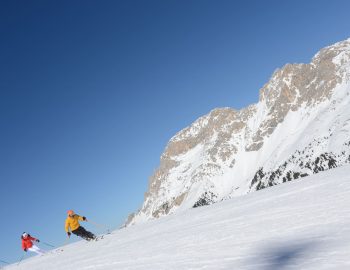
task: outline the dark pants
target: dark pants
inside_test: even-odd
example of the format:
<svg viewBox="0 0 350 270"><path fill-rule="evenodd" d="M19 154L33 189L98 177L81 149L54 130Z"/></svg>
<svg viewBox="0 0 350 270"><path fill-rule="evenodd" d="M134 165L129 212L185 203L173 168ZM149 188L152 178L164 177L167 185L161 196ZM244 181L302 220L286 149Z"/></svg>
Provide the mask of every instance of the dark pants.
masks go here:
<svg viewBox="0 0 350 270"><path fill-rule="evenodd" d="M86 231L84 227L81 226L77 229L72 231L72 233L84 239L90 241L88 240L92 240L96 238L96 236L95 235L88 231Z"/></svg>

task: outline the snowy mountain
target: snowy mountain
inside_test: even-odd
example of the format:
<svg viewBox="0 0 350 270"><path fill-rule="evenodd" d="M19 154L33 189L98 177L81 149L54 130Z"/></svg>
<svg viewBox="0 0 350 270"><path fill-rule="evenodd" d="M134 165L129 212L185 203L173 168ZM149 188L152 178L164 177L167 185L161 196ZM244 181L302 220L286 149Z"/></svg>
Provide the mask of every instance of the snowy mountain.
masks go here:
<svg viewBox="0 0 350 270"><path fill-rule="evenodd" d="M314 56L310 64L288 64L274 72L271 79L260 91L259 102L239 110L228 108L215 109L175 135L170 141L161 157L160 166L151 178L142 208L128 218L127 225L134 224L194 207L210 204L320 172L350 163L350 38L323 49Z"/></svg>
<svg viewBox="0 0 350 270"><path fill-rule="evenodd" d="M96 242L81 241L63 247L63 252L52 252L46 255L34 257L4 268L6 270L114 270L148 270L152 269L163 270L195 269L222 270L236 269L243 270L275 270L279 269L300 270L343 270L350 269L350 209L350 164L342 167L327 171L288 183L221 202L210 206L187 210L156 220L118 230Z"/></svg>

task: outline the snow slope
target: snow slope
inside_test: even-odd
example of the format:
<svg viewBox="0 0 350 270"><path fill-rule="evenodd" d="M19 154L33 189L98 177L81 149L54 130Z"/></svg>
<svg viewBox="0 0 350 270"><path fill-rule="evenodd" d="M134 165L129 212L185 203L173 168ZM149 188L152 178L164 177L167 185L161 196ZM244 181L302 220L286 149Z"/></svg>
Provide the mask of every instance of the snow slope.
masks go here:
<svg viewBox="0 0 350 270"><path fill-rule="evenodd" d="M64 252L51 254L40 257L34 257L24 261L19 265L7 266L5 270L96 270L135 269L139 270L162 269L176 270L183 269L252 269L257 270L292 269L315 270L330 269L345 270L350 268L350 165L345 166L293 181L211 205L179 212L165 217L115 231L100 241L91 243L81 241L64 247Z"/></svg>

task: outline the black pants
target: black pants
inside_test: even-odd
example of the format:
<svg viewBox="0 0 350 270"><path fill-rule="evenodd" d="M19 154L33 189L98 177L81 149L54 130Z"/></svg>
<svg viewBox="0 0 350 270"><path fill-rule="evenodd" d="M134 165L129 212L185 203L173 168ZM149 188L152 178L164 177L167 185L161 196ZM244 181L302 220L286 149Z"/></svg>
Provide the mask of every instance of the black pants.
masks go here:
<svg viewBox="0 0 350 270"><path fill-rule="evenodd" d="M96 236L90 232L85 230L85 228L81 226L77 229L72 231L72 233L78 236L83 238L84 239L90 241L88 240L92 240L96 238Z"/></svg>

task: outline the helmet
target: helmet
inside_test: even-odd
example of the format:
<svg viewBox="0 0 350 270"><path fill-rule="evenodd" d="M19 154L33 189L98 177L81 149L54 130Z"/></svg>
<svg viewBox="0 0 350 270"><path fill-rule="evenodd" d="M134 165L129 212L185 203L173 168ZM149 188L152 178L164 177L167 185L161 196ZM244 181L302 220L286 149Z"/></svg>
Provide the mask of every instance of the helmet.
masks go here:
<svg viewBox="0 0 350 270"><path fill-rule="evenodd" d="M24 232L22 235L23 239L24 238L28 237L28 233Z"/></svg>
<svg viewBox="0 0 350 270"><path fill-rule="evenodd" d="M68 210L67 213L69 216L74 215L74 211L72 210Z"/></svg>

